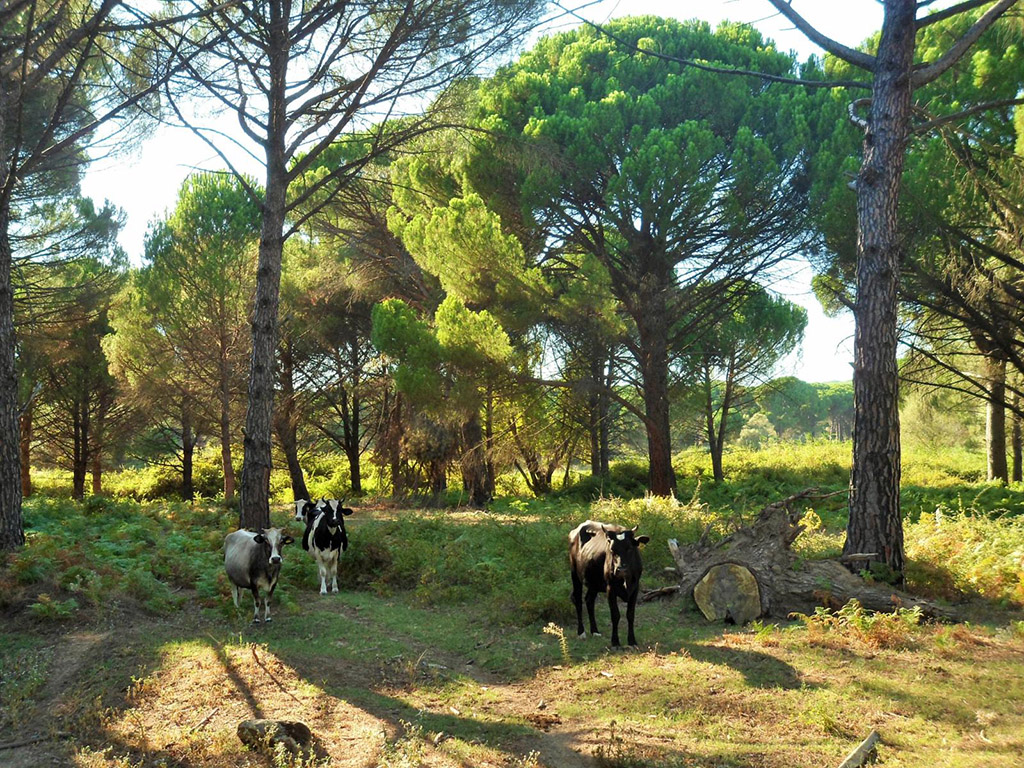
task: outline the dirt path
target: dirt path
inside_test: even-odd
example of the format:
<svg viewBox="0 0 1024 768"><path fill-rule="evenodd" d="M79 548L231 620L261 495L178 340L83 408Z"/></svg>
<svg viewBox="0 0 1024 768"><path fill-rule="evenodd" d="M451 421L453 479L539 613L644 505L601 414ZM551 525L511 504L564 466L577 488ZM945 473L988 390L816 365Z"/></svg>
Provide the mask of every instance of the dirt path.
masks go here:
<svg viewBox="0 0 1024 768"><path fill-rule="evenodd" d="M111 635L110 631L104 632L81 631L65 635L49 650L50 662L47 681L32 714L25 720L39 726L33 730L14 734L0 746L0 764L6 768L38 768L45 765L62 765L64 752L59 742L67 736L65 725L64 696L70 686L74 685L83 672L102 652Z"/></svg>

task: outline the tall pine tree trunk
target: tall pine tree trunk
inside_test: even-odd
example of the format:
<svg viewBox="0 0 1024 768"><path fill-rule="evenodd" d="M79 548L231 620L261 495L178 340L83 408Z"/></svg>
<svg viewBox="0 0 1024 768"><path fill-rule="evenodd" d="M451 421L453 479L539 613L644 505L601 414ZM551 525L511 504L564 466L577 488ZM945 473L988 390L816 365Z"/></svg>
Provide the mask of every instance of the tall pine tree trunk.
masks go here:
<svg viewBox="0 0 1024 768"><path fill-rule="evenodd" d="M85 482L89 466L89 417L87 405L77 400L72 405L73 410L72 423L73 440L72 457L72 497L76 500L83 500L85 493Z"/></svg>
<svg viewBox="0 0 1024 768"><path fill-rule="evenodd" d="M294 499L309 499L308 490L304 480L304 475L298 460L297 419L295 404L294 379L294 361L290 337L286 338L281 345L280 354L280 396L275 415L275 430L286 460Z"/></svg>
<svg viewBox="0 0 1024 768"><path fill-rule="evenodd" d="M988 396L986 404L986 434L987 476L989 480L999 480L1006 484L1009 478L1006 453L1006 362L991 354L985 354L983 363L984 375Z"/></svg>
<svg viewBox="0 0 1024 768"><path fill-rule="evenodd" d="M916 3L912 0L886 0L884 21L876 61L870 110L863 145L863 160L857 180L858 256L857 278L854 383L855 415L848 526L843 555L871 553L871 560L885 564L901 582L904 565L903 531L900 509L900 442L898 404L897 337L897 286L901 257L897 228L897 214L900 182L904 165L911 105ZM863 561L857 561L850 568L863 568Z"/></svg>
<svg viewBox="0 0 1024 768"><path fill-rule="evenodd" d="M9 233L10 209L9 190L0 189L0 552L12 552L25 544L22 514L22 485L20 453L18 392L15 368L15 343L12 274L12 252ZM7 155L4 139L6 101L3 97L4 88L0 88L0 183L7 181Z"/></svg>
<svg viewBox="0 0 1024 768"><path fill-rule="evenodd" d="M187 501L192 501L195 497L193 473L194 461L194 452L196 441L192 425L191 414L187 407L183 407L181 420L182 432L182 498Z"/></svg>
<svg viewBox="0 0 1024 768"><path fill-rule="evenodd" d="M649 489L652 495L663 496L674 495L676 483L671 461L670 421L669 417L667 324L668 312L665 303L665 292L654 287L646 296L641 296L636 319L638 328L640 346L639 350L645 413L644 422L647 435L649 459Z"/></svg>
<svg viewBox="0 0 1024 768"><path fill-rule="evenodd" d="M231 446L230 415L230 395L227 381L222 377L220 391L220 409L219 426L221 449L221 457L223 477L223 492L225 502L229 503L233 501L236 485Z"/></svg>
<svg viewBox="0 0 1024 768"><path fill-rule="evenodd" d="M462 425L461 431L463 446L463 452L461 462L463 476L471 505L475 507L483 507L492 500L493 495L487 487L486 450L479 414L474 412Z"/></svg>
<svg viewBox="0 0 1024 768"><path fill-rule="evenodd" d="M1024 481L1024 436L1022 436L1022 420L1020 414L1021 401L1019 393L1015 392L1013 396L1013 408L1011 417L1012 429L1011 435L1012 455L1012 481L1016 483Z"/></svg>
<svg viewBox="0 0 1024 768"><path fill-rule="evenodd" d="M33 426L34 404L31 398L30 401L25 405L20 418L20 437L21 491L23 499L32 495L31 466L30 462L31 454L31 443L33 436Z"/></svg>
<svg viewBox="0 0 1024 768"><path fill-rule="evenodd" d="M272 429L276 340L288 178L285 158L288 52L284 20L278 19L270 28L270 103L266 150L267 173L259 249L255 301L252 316L252 347L248 391L248 402L243 443L244 457L240 495L240 528L269 528L269 491L272 462Z"/></svg>

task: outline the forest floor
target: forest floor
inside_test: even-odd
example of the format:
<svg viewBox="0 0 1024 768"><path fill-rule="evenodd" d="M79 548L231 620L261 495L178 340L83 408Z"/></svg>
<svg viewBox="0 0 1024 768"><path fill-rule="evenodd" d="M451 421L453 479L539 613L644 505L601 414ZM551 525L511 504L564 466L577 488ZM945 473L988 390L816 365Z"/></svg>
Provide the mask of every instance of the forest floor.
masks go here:
<svg viewBox="0 0 1024 768"><path fill-rule="evenodd" d="M248 601L236 613L225 591L213 604L184 587L177 611L155 614L131 603L91 607L65 619L42 619L24 606L8 605L0 625L0 764L6 768L256 767L283 764L246 749L235 735L239 722L253 717L303 721L314 732L322 752L308 765L394 768L411 766L523 768L793 768L835 766L874 728L881 734L880 766L893 767L1024 768L1024 626L1021 614L982 604L972 624L919 624L913 616L870 617L851 611L845 617L732 627L708 624L683 598L650 601L637 608L638 649L612 650L606 636L577 640L569 610L561 609L555 623L494 621L493 597L428 604L419 591L344 588L339 594L318 595L315 565L302 550L291 550L292 577L279 588L273 623L253 626ZM395 510L362 510L351 526L354 543L370 518L392 519ZM670 577L653 569L644 576L646 588L671 582ZM607 633L608 609L599 601L598 621Z"/></svg>

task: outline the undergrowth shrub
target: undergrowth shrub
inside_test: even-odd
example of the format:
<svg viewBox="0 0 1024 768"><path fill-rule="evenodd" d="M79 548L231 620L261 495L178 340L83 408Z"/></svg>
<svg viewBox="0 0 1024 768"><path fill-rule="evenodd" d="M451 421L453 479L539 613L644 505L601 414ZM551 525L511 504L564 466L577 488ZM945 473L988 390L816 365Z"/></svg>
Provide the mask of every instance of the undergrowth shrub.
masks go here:
<svg viewBox="0 0 1024 768"><path fill-rule="evenodd" d="M922 616L919 606L909 609L900 608L890 614L865 610L856 599L852 599L836 612L820 606L810 615L798 613L792 614L807 626L809 643L831 647L842 647L854 640L876 648L899 649L912 647L916 642L916 635Z"/></svg>
<svg viewBox="0 0 1024 768"><path fill-rule="evenodd" d="M907 580L914 590L952 598L963 594L980 596L1010 606L1024 607L1024 517L1005 514L995 516L983 514L973 509L952 510L939 508L935 513L905 524L905 543L908 562Z"/></svg>

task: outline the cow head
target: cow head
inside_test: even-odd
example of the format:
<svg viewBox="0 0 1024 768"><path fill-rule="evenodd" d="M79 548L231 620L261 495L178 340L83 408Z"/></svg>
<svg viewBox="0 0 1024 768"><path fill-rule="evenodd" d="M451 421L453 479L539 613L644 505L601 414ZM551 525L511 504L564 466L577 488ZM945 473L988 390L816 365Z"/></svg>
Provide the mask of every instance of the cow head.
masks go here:
<svg viewBox="0 0 1024 768"><path fill-rule="evenodd" d="M307 522L310 516L317 508L318 504L312 500L302 499L296 499L294 503L295 505L295 512L294 521Z"/></svg>
<svg viewBox="0 0 1024 768"><path fill-rule="evenodd" d="M339 530L341 535L342 547L342 551L347 550L348 543L347 532L345 528L344 517L353 514L353 510L343 506L344 496L341 500L335 499L322 499L320 503L322 511L327 515L327 524L330 528Z"/></svg>
<svg viewBox="0 0 1024 768"><path fill-rule="evenodd" d="M637 537L635 534L637 527L630 529L619 531L602 526L604 532L608 542L608 547L606 571L615 577L623 579L628 586L639 579L642 572L642 565L639 553L639 546L650 541L649 536L644 535Z"/></svg>
<svg viewBox="0 0 1024 768"><path fill-rule="evenodd" d="M281 549L284 545L293 543L294 539L290 536L284 533L282 529L275 528L265 529L261 528L254 537L255 542L263 545L263 549L269 565L278 565L282 562Z"/></svg>

